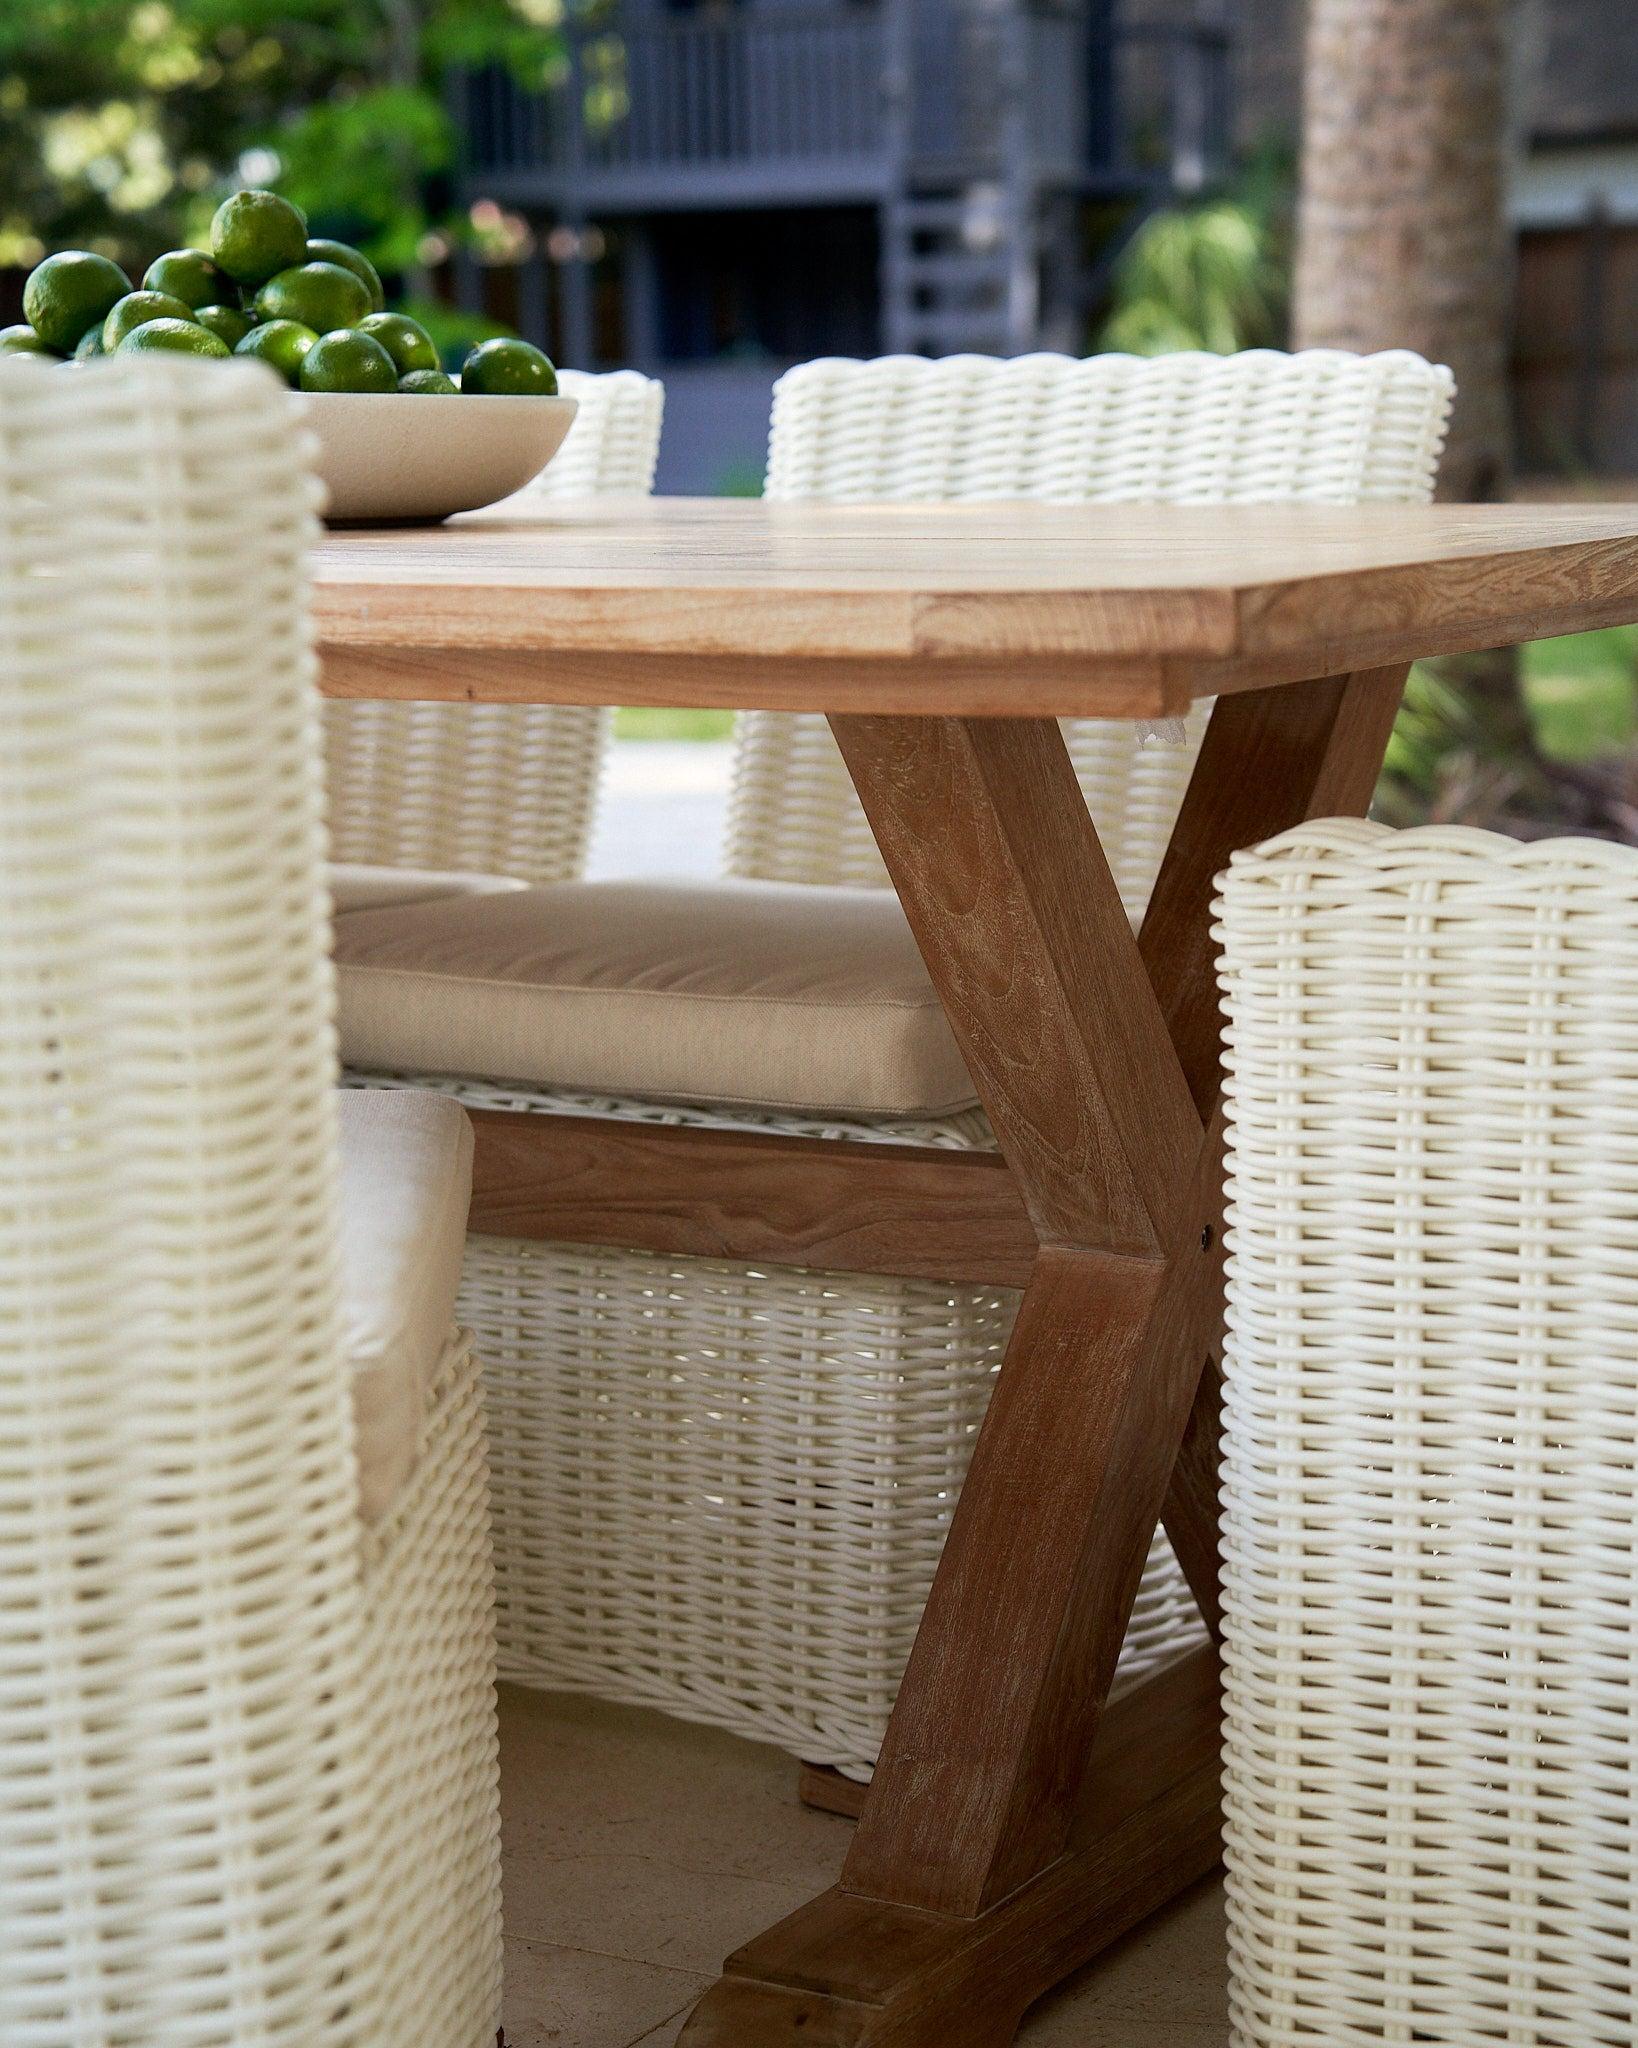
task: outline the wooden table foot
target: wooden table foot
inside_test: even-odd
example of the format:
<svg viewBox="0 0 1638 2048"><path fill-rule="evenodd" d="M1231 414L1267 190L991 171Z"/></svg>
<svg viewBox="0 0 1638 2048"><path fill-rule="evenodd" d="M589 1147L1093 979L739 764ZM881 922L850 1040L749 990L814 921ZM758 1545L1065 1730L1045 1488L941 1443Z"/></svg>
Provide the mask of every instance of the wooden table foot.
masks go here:
<svg viewBox="0 0 1638 2048"><path fill-rule="evenodd" d="M804 1763L799 1766L798 1796L802 1804L810 1808L856 1821L861 1817L869 1790L868 1784L849 1779L832 1767Z"/></svg>
<svg viewBox="0 0 1638 2048"><path fill-rule="evenodd" d="M1068 1851L1047 1869L988 1910L971 1918L885 1903L835 1888L729 1957L722 1979L705 1994L678 2038L683 2048L1005 2048L1030 2003L1216 1865L1220 1855L1217 1655L1210 1647L1194 1652L1108 1707L1094 1745L1085 1804Z"/></svg>

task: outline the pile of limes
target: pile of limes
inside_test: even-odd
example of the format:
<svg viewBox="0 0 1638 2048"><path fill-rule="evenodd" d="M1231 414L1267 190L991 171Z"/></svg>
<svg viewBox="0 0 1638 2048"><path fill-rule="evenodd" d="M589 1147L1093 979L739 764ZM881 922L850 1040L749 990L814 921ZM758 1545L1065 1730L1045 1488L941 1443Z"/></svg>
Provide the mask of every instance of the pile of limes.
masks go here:
<svg viewBox="0 0 1638 2048"><path fill-rule="evenodd" d="M558 388L554 366L540 350L518 339L483 342L467 357L458 382L442 370L432 338L414 319L386 310L381 278L363 253L340 241L310 238L302 211L275 192L247 188L226 199L212 219L209 254L187 248L162 255L149 266L137 290L119 264L93 252L65 251L48 257L31 272L23 293L27 324L0 328L0 353L30 353L82 362L101 355L172 351L204 357L251 356L269 365L292 386L309 392L551 394Z"/></svg>

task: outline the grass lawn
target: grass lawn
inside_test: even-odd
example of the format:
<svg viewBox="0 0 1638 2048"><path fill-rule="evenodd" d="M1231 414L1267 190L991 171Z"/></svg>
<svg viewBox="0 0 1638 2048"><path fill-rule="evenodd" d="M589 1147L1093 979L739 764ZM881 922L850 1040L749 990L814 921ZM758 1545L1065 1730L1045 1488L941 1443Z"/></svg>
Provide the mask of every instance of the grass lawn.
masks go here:
<svg viewBox="0 0 1638 2048"><path fill-rule="evenodd" d="M614 735L619 740L715 741L727 739L732 733L733 713L729 711L655 707L622 707L615 712Z"/></svg>
<svg viewBox="0 0 1638 2048"><path fill-rule="evenodd" d="M1541 747L1552 758L1580 762L1630 746L1638 732L1638 627L1624 627L1528 644L1520 650L1521 676Z"/></svg>

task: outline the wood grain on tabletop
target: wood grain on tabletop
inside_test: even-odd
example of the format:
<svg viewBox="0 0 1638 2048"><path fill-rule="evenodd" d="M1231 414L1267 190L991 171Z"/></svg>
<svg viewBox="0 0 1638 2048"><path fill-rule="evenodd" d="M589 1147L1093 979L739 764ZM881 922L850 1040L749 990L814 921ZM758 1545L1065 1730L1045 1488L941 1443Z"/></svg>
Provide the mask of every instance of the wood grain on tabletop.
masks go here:
<svg viewBox="0 0 1638 2048"><path fill-rule="evenodd" d="M1055 507L1030 504L815 506L736 500L628 499L469 515L442 527L332 532L316 551L316 607L334 694L683 703L960 712L1139 715L1217 691L1543 635L1638 617L1638 506Z"/></svg>

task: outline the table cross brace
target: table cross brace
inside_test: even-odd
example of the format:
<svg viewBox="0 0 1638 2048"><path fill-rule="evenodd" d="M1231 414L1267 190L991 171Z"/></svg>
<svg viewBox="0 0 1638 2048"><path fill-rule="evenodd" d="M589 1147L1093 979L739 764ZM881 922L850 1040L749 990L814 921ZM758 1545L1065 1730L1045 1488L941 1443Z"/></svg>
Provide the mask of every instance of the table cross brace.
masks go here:
<svg viewBox="0 0 1638 2048"><path fill-rule="evenodd" d="M1000 2046L1032 1999L1216 1861L1218 1820L1215 1654L1208 1649L1160 1674L1099 1721L1151 1540L1161 1515L1213 1631L1219 1619L1216 1510L1217 1364L1222 1318L1220 1071L1210 909L1213 879L1235 850L1316 815L1362 812L1374 786L1405 677L1401 666L1223 698L1216 707L1140 936L1133 937L1054 720L838 715L831 724L1040 1244L841 1883L733 1957L682 2033L682 2048Z"/></svg>

